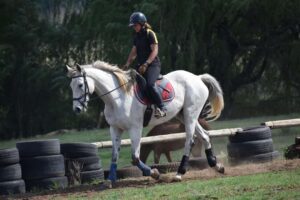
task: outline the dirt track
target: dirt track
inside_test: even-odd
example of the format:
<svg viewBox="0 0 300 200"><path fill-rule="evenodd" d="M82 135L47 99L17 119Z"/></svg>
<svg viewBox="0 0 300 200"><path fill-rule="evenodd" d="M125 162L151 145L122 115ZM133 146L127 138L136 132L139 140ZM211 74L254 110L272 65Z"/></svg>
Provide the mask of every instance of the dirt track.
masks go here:
<svg viewBox="0 0 300 200"><path fill-rule="evenodd" d="M184 176L182 181L197 180L206 180L221 177L240 176L261 173L276 171L280 171L291 170L300 168L300 158L295 160L278 160L270 163L262 164L252 164L242 165L234 167L226 167L224 175L216 172L212 169L208 169L196 171L190 171ZM15 198L27 200L32 200L50 199L54 197L66 197L70 194L77 194L85 197L94 196L94 193L104 191L102 190L108 189L103 185L87 185L85 186L76 187L68 188L63 190L49 191L37 194L31 194L29 193L21 195L13 196L9 199L15 199ZM144 177L138 178L121 180L113 187L118 188L133 187L138 188L160 184L165 184L171 182L171 178L176 174L171 172L170 174L162 175L162 180L156 181L148 177Z"/></svg>

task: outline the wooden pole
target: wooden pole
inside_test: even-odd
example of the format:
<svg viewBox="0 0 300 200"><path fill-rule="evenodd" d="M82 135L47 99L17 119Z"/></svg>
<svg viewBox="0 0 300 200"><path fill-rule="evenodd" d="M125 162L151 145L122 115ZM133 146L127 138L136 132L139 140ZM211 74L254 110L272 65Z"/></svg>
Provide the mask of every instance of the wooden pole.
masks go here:
<svg viewBox="0 0 300 200"><path fill-rule="evenodd" d="M270 121L262 123L262 125L264 125L268 126L272 129L279 128L287 127L300 126L300 119L298 118L296 119L281 120L275 121Z"/></svg>
<svg viewBox="0 0 300 200"><path fill-rule="evenodd" d="M159 142L166 142L178 140L186 138L185 137L185 133L176 133L174 134L162 135L146 137L141 138L141 144L147 144ZM300 119L298 118L296 119L282 120L274 121L270 121L262 123L262 125L268 126L272 129L279 128L296 126L300 126ZM236 132L244 130L241 128L229 128L227 129L214 130L208 131L211 138L212 137L216 137L234 135L236 134ZM99 148L111 148L112 146L112 142L110 141L102 141L98 142L91 143L94 144ZM129 146L132 144L131 143L130 139L125 139L121 141L121 146Z"/></svg>
<svg viewBox="0 0 300 200"><path fill-rule="evenodd" d="M174 134L162 135L146 137L141 138L141 144L147 144L159 142L166 142L178 140L183 139L185 139L186 134L184 133L176 133ZM214 137L227 136L236 134L237 131L242 131L242 128L229 128L231 129L226 129L214 130L208 131L210 136L210 137ZM99 148L111 148L112 146L112 142L110 141L99 141L101 142L97 142L91 143L97 146ZM124 139L122 140L121 141L121 146L129 146L132 144L131 143L130 139Z"/></svg>

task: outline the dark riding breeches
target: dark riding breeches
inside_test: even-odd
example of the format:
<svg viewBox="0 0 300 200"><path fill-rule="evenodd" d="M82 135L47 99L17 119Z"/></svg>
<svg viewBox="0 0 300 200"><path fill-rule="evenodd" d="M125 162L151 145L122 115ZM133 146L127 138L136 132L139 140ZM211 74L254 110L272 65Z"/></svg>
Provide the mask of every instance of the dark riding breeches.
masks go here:
<svg viewBox="0 0 300 200"><path fill-rule="evenodd" d="M159 91L155 83L160 73L161 69L160 63L158 62L153 62L147 69L144 75L143 75L146 80L147 83L146 86L149 97L152 99L157 106L158 107L162 109L164 106L162 99L159 93Z"/></svg>

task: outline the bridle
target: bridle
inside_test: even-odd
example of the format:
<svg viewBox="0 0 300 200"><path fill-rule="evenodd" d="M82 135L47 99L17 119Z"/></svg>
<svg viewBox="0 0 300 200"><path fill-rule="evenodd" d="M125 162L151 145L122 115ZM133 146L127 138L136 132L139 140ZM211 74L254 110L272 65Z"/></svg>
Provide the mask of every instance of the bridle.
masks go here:
<svg viewBox="0 0 300 200"><path fill-rule="evenodd" d="M71 77L71 79L80 78L82 77L84 80L84 93L80 96L76 98L73 98L73 101L78 101L84 108L88 108L87 107L85 104L88 100L88 95L90 94L85 71L83 71L82 74L75 76ZM105 93L100 95L97 97L90 99L90 101L92 101L94 100L102 97L120 88L127 84L130 81L128 81L111 90ZM82 100L83 98L83 102Z"/></svg>
<svg viewBox="0 0 300 200"><path fill-rule="evenodd" d="M88 100L87 101L89 93L89 88L87 82L86 76L86 72L84 71L83 70L82 74L75 76L71 77L71 79L80 78L81 76L84 80L84 93L80 96L76 98L73 98L73 101L78 101L84 108L88 108L87 107L85 104ZM83 102L82 100L83 98Z"/></svg>

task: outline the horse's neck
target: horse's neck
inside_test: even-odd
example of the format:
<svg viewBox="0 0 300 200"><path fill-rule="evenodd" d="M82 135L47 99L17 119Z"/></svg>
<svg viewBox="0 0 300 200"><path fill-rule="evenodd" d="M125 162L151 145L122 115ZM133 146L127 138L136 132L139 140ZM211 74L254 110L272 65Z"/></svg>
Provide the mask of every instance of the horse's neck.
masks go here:
<svg viewBox="0 0 300 200"><path fill-rule="evenodd" d="M115 106L117 105L119 101L123 101L125 95L124 91L120 88L116 89L119 85L118 81L115 76L111 73L107 72L97 69L91 68L87 68L86 70L87 76L93 79L94 81L95 87L95 91L99 97L103 100L106 105L110 105Z"/></svg>

